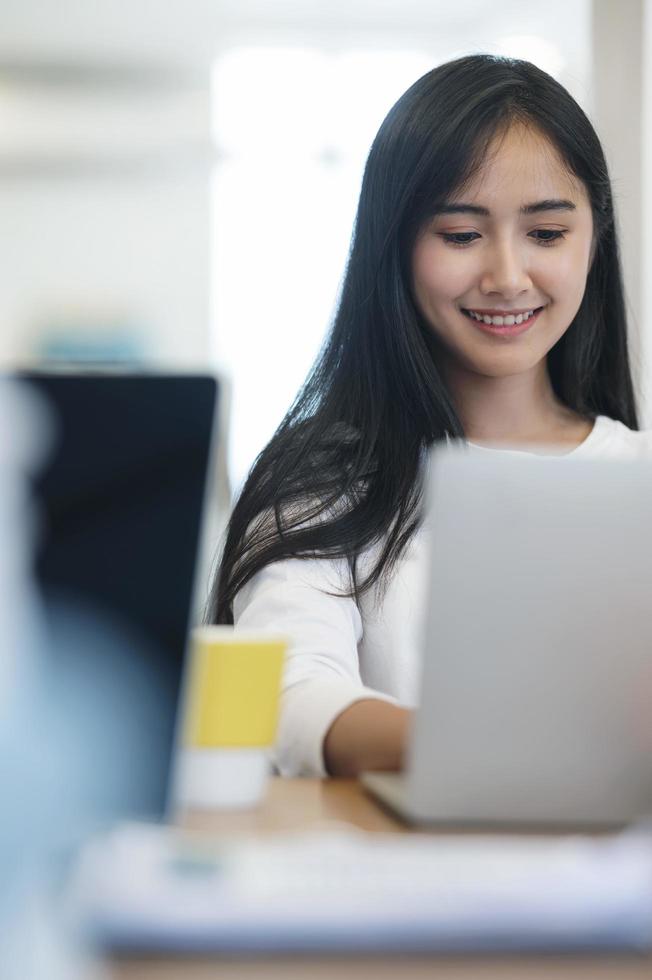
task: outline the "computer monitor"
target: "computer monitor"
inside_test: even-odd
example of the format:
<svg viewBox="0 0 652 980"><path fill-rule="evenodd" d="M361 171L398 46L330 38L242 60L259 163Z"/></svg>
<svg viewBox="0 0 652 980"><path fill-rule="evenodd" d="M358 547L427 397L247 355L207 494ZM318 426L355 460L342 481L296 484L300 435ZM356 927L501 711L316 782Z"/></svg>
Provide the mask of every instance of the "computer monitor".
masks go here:
<svg viewBox="0 0 652 980"><path fill-rule="evenodd" d="M103 824L122 817L163 818L168 810L184 659L193 606L193 585L207 481L214 453L219 384L215 377L192 375L21 372L19 379L45 402L52 420L53 438L50 459L33 484L38 522L35 546L35 573L44 612L48 670L45 690L54 751L67 788L70 819L81 824Z"/></svg>

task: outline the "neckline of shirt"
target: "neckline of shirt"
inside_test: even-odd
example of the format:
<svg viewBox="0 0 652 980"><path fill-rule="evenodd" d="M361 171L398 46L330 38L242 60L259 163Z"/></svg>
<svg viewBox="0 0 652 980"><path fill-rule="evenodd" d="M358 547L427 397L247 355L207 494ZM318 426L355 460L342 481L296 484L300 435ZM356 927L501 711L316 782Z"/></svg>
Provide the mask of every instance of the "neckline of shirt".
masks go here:
<svg viewBox="0 0 652 980"><path fill-rule="evenodd" d="M555 458L564 457L573 457L594 451L597 445L609 437L610 428L614 423L610 418L600 415L595 418L592 429L583 441L568 452L544 453L538 452L534 449L508 449L497 446L493 447L484 446L468 441L467 446L475 452L481 453L486 452L491 453L500 452L509 454L526 455Z"/></svg>

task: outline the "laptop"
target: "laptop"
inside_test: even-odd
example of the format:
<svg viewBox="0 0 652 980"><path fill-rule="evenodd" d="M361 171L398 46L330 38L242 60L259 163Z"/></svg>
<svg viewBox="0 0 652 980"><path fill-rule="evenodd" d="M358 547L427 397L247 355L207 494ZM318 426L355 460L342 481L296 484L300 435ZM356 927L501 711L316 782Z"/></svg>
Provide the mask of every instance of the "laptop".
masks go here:
<svg viewBox="0 0 652 980"><path fill-rule="evenodd" d="M79 834L125 819L164 820L169 812L180 697L183 688L185 651L192 618L195 574L206 495L213 469L217 415L221 411L220 384L215 377L194 375L23 372L17 377L44 405L52 423L51 455L33 485L37 518L34 571L40 595L48 657L46 692L58 778L65 782L68 818Z"/></svg>
<svg viewBox="0 0 652 980"><path fill-rule="evenodd" d="M453 445L435 449L430 463L424 532L428 543L430 568L422 651L421 701L415 715L405 770L402 774L364 773L363 785L409 822L460 825L614 826L652 813L652 460L615 461L537 456L529 453L475 451Z"/></svg>

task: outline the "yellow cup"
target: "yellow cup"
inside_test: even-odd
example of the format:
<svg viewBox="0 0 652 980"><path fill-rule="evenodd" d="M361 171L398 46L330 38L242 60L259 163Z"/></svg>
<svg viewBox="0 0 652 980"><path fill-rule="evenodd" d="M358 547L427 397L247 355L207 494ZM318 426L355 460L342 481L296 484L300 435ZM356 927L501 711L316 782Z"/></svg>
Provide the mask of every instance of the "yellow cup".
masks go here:
<svg viewBox="0 0 652 980"><path fill-rule="evenodd" d="M275 739L279 705L279 695L287 638L261 630L239 630L225 626L205 626L193 630L183 733L183 750L181 759L178 795L183 805L202 807L247 807L259 801L265 788L269 771L269 750Z"/></svg>

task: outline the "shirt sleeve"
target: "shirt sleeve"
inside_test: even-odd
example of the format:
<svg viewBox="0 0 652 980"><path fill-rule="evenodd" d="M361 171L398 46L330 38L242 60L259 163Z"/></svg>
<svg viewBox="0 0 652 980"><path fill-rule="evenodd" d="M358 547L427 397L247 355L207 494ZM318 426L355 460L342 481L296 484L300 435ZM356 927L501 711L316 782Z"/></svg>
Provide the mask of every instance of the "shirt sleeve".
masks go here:
<svg viewBox="0 0 652 980"><path fill-rule="evenodd" d="M348 570L345 562L325 559L288 559L268 565L256 574L236 596L234 606L234 621L237 628L262 628L287 635L290 641L283 678L278 732L274 753L275 765L283 776L326 776L322 741L335 718L354 702L373 698L396 703L394 698L365 686L360 677L358 646L362 638L363 626L358 606L353 598L335 594L344 590L348 581Z"/></svg>

